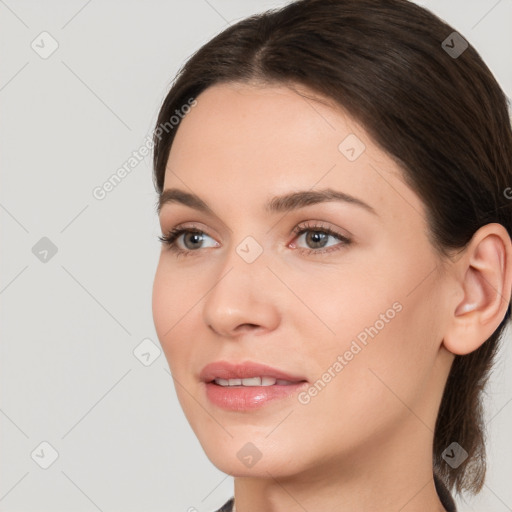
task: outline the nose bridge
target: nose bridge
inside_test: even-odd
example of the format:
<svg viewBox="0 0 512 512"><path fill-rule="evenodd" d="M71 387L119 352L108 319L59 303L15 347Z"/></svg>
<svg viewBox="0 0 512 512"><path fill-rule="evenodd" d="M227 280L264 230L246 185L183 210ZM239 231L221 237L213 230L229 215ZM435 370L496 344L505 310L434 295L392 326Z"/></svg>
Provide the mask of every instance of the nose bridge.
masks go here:
<svg viewBox="0 0 512 512"><path fill-rule="evenodd" d="M203 310L204 321L217 332L226 335L233 333L238 326L244 324L263 326L267 328L272 327L276 320L276 310L267 286L263 285L272 274L267 267L267 260L264 256L263 246L252 236L248 235L238 242L233 243L219 267L215 282L205 299Z"/></svg>
<svg viewBox="0 0 512 512"><path fill-rule="evenodd" d="M246 231L244 235L237 234L236 232L232 232L231 242L225 253L222 264L219 264L219 279L228 279L235 280L238 282L232 284L237 287L241 287L245 286L248 292L257 281L261 282L269 271L266 266L267 264L267 255L263 245L263 240L258 241L254 235L250 234ZM259 233L258 238L265 237L264 233Z"/></svg>

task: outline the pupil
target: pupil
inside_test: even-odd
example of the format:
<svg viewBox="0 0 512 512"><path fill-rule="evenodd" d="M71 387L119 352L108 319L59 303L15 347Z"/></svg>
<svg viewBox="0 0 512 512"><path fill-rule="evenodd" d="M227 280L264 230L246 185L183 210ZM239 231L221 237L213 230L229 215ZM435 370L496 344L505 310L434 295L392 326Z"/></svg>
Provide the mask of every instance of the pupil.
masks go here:
<svg viewBox="0 0 512 512"><path fill-rule="evenodd" d="M197 238L200 240L195 240L196 242L198 241L200 242L202 238L202 235L198 233L189 233L190 237ZM186 240L186 236L185 239L185 245L187 245Z"/></svg>
<svg viewBox="0 0 512 512"><path fill-rule="evenodd" d="M312 243L315 244L319 243L326 239L327 235L326 233L315 231L316 232L311 232L310 238L313 238ZM323 247L323 244L321 244L320 247Z"/></svg>

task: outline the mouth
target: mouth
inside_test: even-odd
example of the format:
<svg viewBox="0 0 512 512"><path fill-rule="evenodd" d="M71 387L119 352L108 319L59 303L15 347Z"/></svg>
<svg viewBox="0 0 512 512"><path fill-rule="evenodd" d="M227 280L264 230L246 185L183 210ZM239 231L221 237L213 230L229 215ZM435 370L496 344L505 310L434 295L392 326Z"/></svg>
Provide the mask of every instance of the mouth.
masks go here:
<svg viewBox="0 0 512 512"><path fill-rule="evenodd" d="M219 378L215 378L212 382L218 385L225 387L237 387L241 386L246 387L264 387L278 385L290 385L297 384L297 382L289 381L285 379L278 379L273 377L265 376L261 377L257 376L258 377L244 378L243 379L237 378L227 379Z"/></svg>
<svg viewBox="0 0 512 512"><path fill-rule="evenodd" d="M208 364L201 372L200 379L205 384L206 397L211 403L225 410L238 411L250 410L261 407L276 400L289 398L302 388L308 385L308 381L302 377L294 375L279 369L257 363L249 362L238 364L222 362Z"/></svg>

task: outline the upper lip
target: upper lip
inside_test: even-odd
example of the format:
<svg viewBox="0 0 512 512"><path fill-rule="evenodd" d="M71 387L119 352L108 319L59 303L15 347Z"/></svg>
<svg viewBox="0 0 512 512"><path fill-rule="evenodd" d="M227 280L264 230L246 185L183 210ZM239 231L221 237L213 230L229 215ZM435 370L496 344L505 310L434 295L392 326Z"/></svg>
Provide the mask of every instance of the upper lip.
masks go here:
<svg viewBox="0 0 512 512"><path fill-rule="evenodd" d="M295 382L306 381L302 376L293 375L270 366L254 362L234 363L223 361L218 361L206 365L202 370L199 377L201 381L208 382L212 382L215 378L228 379L239 379L255 377L261 377L265 376Z"/></svg>

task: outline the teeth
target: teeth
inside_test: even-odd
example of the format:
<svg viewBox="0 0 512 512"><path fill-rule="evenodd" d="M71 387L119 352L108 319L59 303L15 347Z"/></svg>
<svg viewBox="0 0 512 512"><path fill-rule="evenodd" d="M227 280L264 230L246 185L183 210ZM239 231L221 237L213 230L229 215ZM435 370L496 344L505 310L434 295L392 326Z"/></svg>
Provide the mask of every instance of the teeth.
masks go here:
<svg viewBox="0 0 512 512"><path fill-rule="evenodd" d="M224 379L218 378L214 379L215 383L222 386L271 386L276 384L279 385L288 385L292 384L291 382L286 380L280 379L276 379L272 377L251 377L253 378L235 379Z"/></svg>
<svg viewBox="0 0 512 512"><path fill-rule="evenodd" d="M244 385L245 386L261 386L263 380L259 377L254 377L252 378L246 378L242 380L240 380L240 384ZM232 381L230 378L230 385L232 385Z"/></svg>

